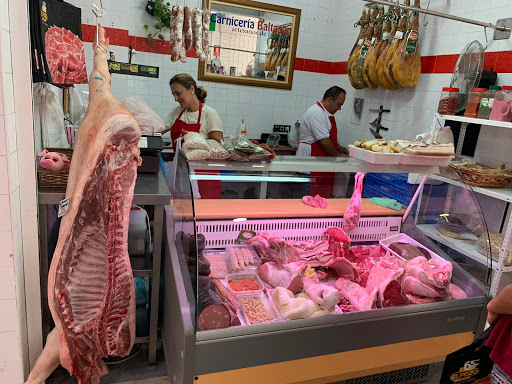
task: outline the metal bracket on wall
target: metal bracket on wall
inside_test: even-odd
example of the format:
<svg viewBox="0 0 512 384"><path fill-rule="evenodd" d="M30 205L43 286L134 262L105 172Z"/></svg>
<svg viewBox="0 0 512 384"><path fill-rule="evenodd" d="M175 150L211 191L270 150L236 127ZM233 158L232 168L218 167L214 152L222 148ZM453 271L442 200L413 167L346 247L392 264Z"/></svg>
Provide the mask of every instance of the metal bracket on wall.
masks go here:
<svg viewBox="0 0 512 384"><path fill-rule="evenodd" d="M502 30L496 29L494 32L493 38L494 40L498 40L509 39L511 35L512 25L512 18L508 18L504 19L500 19L496 22L497 26L505 27L509 29L504 31Z"/></svg>

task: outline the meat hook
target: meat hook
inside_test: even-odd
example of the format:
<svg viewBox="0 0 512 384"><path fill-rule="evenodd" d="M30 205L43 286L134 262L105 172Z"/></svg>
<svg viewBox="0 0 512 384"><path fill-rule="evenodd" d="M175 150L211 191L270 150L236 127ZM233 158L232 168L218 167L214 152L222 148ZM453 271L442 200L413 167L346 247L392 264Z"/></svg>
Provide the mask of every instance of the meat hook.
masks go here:
<svg viewBox="0 0 512 384"><path fill-rule="evenodd" d="M425 14L423 20L423 26L427 26L429 22L427 21L426 20L427 14ZM429 0L429 1L426 8L428 11L430 4L431 0Z"/></svg>
<svg viewBox="0 0 512 384"><path fill-rule="evenodd" d="M100 0L100 7L99 7L93 3L91 3L92 7L93 7L92 11L93 13L96 17L96 47L93 47L94 50L97 46L98 47L107 55L107 51L99 44L99 37L98 33L99 27L98 29L99 23L99 18L103 17L105 15L105 11L103 9L102 0Z"/></svg>

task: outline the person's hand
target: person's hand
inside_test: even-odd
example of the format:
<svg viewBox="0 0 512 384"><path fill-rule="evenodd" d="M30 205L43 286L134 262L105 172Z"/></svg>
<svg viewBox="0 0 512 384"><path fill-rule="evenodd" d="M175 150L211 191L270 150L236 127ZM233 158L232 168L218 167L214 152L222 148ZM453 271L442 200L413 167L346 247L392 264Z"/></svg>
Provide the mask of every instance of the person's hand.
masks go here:
<svg viewBox="0 0 512 384"><path fill-rule="evenodd" d="M491 325L499 318L499 314L495 313L491 311L488 311L487 322Z"/></svg>
<svg viewBox="0 0 512 384"><path fill-rule="evenodd" d="M338 152L343 155L347 155L343 157L348 157L349 153L347 149L345 147L339 146L338 147Z"/></svg>

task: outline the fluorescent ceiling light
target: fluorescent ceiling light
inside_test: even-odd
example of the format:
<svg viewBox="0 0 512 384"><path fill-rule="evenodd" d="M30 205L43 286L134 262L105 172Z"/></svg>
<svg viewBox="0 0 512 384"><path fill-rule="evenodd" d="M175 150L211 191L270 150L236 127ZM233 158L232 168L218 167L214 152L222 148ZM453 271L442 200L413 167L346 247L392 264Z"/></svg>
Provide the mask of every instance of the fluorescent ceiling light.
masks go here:
<svg viewBox="0 0 512 384"><path fill-rule="evenodd" d="M232 220L235 222L240 222L247 221L247 218L236 218Z"/></svg>
<svg viewBox="0 0 512 384"><path fill-rule="evenodd" d="M231 181L238 181L257 182L261 181L274 182L310 182L311 179L308 177L290 177L268 176L245 176L223 175L215 175L195 174L191 174L190 177L191 180L208 180Z"/></svg>

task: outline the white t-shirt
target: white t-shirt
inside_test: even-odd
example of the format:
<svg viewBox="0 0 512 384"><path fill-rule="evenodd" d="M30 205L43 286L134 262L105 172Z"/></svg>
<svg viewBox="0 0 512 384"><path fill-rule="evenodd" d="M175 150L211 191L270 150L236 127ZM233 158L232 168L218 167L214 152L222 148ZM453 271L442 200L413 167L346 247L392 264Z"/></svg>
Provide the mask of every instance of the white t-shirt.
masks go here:
<svg viewBox="0 0 512 384"><path fill-rule="evenodd" d="M221 120L216 110L208 106L203 104L202 109L200 133L203 137L208 138L208 133L214 131L218 131L223 132ZM189 124L197 124L198 117L199 115L199 111L193 112L188 112L186 109L181 116L179 120ZM172 127L182 110L181 106L177 105L169 114L165 120L166 127Z"/></svg>
<svg viewBox="0 0 512 384"><path fill-rule="evenodd" d="M302 143L311 144L317 141L328 138L330 137L331 123L328 117L334 116L315 103L306 112L300 126L300 132L299 141Z"/></svg>

